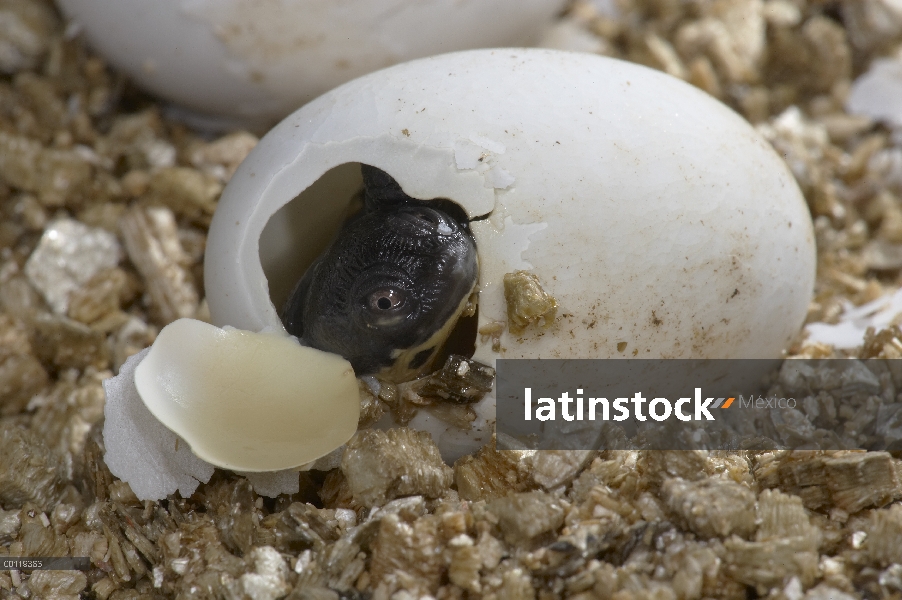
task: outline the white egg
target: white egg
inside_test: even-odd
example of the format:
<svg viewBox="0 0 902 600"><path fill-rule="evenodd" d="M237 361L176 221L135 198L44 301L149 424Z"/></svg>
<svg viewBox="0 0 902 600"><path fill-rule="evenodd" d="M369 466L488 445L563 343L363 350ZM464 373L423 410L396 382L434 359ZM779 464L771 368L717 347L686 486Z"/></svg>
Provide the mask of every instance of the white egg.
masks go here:
<svg viewBox="0 0 902 600"><path fill-rule="evenodd" d="M530 44L564 4L562 0L277 0L57 0L63 12L81 27L94 49L147 90L194 111L253 125L272 123L318 95L357 76L407 60L438 53L472 48Z"/></svg>
<svg viewBox="0 0 902 600"><path fill-rule="evenodd" d="M206 292L214 323L253 331L282 328L277 312L300 276L335 233L360 185L359 163L377 166L393 176L407 194L419 199L450 198L471 216L480 261L478 326L509 323L502 282L504 274L526 269L558 303L557 319L546 329L532 326L516 336L505 326L496 352L488 335L477 338L474 358L490 365L498 358L754 358L779 357L803 323L814 282L815 254L812 224L802 196L785 164L746 121L712 98L682 81L643 67L597 56L553 51L517 49L461 52L414 61L365 76L334 90L293 113L261 140L225 189L214 217L206 252ZM431 431L447 459L469 452L491 438L495 399L489 396L475 406L478 418L471 429L461 430L422 410L410 425Z"/></svg>

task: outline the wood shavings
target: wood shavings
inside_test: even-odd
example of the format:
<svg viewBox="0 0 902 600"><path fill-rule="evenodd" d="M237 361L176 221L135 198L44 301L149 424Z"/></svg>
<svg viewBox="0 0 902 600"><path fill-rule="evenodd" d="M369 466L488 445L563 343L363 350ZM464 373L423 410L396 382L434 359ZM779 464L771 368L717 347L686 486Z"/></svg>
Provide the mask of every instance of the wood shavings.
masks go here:
<svg viewBox="0 0 902 600"><path fill-rule="evenodd" d="M361 430L348 442L341 464L341 468L346 477L355 500L366 506L380 505L398 496L420 494L437 498L452 479L451 470L443 462L437 448L428 433L409 429L393 429L386 432L371 430Z"/></svg>
<svg viewBox="0 0 902 600"><path fill-rule="evenodd" d="M703 538L726 537L732 534L744 538L748 538L756 526L754 513L755 495L751 490L732 481L711 478L695 482L687 482L679 478L665 480L662 489L662 494L669 509L684 522L687 528Z"/></svg>
<svg viewBox="0 0 902 600"><path fill-rule="evenodd" d="M151 300L163 323L167 324L179 318L193 316L198 307L199 297L196 287L190 275L185 269L187 258L179 240L174 215L166 208L153 208L149 209L135 208L120 219L120 228L129 257L144 278Z"/></svg>
<svg viewBox="0 0 902 600"><path fill-rule="evenodd" d="M535 275L526 271L517 271L504 275L504 293L511 332L517 335L522 334L528 325L533 324L546 328L553 324L558 306L556 300L546 292Z"/></svg>

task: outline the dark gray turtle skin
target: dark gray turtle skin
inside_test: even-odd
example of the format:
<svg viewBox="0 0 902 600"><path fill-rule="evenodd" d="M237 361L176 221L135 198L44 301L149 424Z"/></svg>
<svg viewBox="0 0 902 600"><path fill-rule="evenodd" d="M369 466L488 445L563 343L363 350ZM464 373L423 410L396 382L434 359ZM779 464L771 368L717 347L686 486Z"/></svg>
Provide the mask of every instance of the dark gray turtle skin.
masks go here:
<svg viewBox="0 0 902 600"><path fill-rule="evenodd" d="M398 184L387 174L373 167L363 166L365 209L345 224L333 244L317 259L300 280L283 311L282 320L288 332L312 347L339 354L351 363L357 375L381 374L394 381L402 381L416 376L432 361L465 306L479 276L475 244L466 224L431 206L429 201L417 201L405 195Z"/></svg>

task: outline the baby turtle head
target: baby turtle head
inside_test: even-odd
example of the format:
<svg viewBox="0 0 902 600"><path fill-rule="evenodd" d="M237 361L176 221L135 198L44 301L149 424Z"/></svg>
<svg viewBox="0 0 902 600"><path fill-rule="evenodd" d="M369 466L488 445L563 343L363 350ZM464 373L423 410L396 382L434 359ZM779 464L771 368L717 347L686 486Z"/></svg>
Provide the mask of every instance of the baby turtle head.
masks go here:
<svg viewBox="0 0 902 600"><path fill-rule="evenodd" d="M361 170L364 186L364 202L367 210L389 209L417 202L404 193L399 184L388 174L380 169L367 165L361 165Z"/></svg>
<svg viewBox="0 0 902 600"><path fill-rule="evenodd" d="M476 249L464 223L459 223L445 212L404 196L396 182L379 170L381 181L374 183L364 170L366 209L346 224L331 247L320 256L303 277L291 297L283 314L283 322L288 332L301 338L310 346L342 355L351 362L357 375L379 373L399 382L414 377L426 368L451 331L475 286L478 273Z"/></svg>

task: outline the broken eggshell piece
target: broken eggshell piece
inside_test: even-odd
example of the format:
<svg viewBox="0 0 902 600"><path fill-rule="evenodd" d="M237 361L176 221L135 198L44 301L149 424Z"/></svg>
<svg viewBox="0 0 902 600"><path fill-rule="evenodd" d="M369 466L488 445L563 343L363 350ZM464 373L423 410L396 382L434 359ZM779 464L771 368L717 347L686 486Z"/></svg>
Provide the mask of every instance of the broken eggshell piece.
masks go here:
<svg viewBox="0 0 902 600"><path fill-rule="evenodd" d="M424 59L385 69L341 86L298 110L267 134L240 167L223 194L211 226L205 261L206 293L214 323L253 331L282 328L278 313L292 287L340 227L360 186L359 163L375 166L389 173L407 194L417 199L446 198L459 204L469 216L479 256L478 325L484 331L501 331L499 339L477 336L474 359L493 366L497 358L773 358L781 355L801 326L813 288L815 260L813 231L807 207L786 165L751 126L727 107L682 81L644 67L598 56L546 50L507 49L463 52ZM495 398L490 394L473 407L477 418L468 430L448 424L427 409L419 412L409 426L430 431L447 461L474 450L491 439ZM531 325L514 334L509 326L503 276L519 271L530 272L557 304L556 317L545 327Z"/></svg>
<svg viewBox="0 0 902 600"><path fill-rule="evenodd" d="M163 329L148 354L135 369L134 381L142 400L157 419L187 442L196 456L216 466L244 472L276 471L300 466L323 456L347 441L356 430L359 413L359 392L351 365L339 356L300 346L295 340L281 333L260 333L220 328L192 319L179 319Z"/></svg>
<svg viewBox="0 0 902 600"><path fill-rule="evenodd" d="M215 471L214 465L200 459L191 450L188 444L164 425L148 410L135 385L134 371L151 349L147 348L125 361L118 375L102 381L106 397L104 409L103 444L105 449L104 460L113 475L127 483L140 500L159 500L177 492L184 498L190 497L201 483L207 483ZM242 473L257 493L270 497L297 493L299 489L298 469L278 471ZM328 462L328 455L313 463Z"/></svg>

